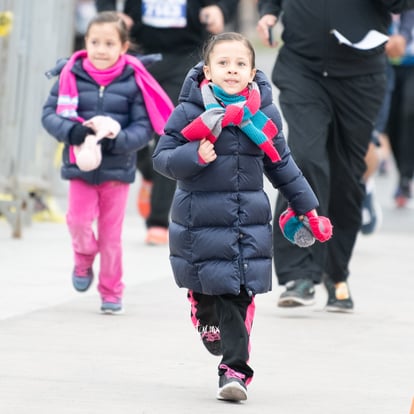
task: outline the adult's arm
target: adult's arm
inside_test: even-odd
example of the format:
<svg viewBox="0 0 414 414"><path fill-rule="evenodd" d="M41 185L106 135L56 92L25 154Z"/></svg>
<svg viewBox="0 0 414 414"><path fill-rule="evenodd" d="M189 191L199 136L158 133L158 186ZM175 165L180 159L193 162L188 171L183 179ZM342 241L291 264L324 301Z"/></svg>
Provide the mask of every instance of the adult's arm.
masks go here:
<svg viewBox="0 0 414 414"><path fill-rule="evenodd" d="M225 22L227 23L228 22L234 18L236 14L238 5L239 4L239 0L224 0L220 1L217 1L215 4L222 10Z"/></svg>
<svg viewBox="0 0 414 414"><path fill-rule="evenodd" d="M393 13L400 13L405 10L412 9L414 8L414 0L375 0L378 4L386 7L386 9Z"/></svg>
<svg viewBox="0 0 414 414"><path fill-rule="evenodd" d="M413 37L412 34L414 27L414 8L413 10L409 10L402 13L401 14L400 19L401 19L399 32L405 39L407 43L407 44L411 42Z"/></svg>
<svg viewBox="0 0 414 414"><path fill-rule="evenodd" d="M234 17L236 13L239 0L223 0L221 1L213 2L209 5L217 5L222 10L224 18L226 23ZM116 0L95 0L95 4L98 12L109 10L116 10ZM124 2L124 12L129 15L134 13L128 13L128 9L130 11L134 8L133 5L134 2L128 0Z"/></svg>
<svg viewBox="0 0 414 414"><path fill-rule="evenodd" d="M385 51L388 57L392 59L397 59L403 57L406 51L407 46L412 40L412 31L414 27L414 9L405 11L400 14L400 20L398 30L398 32L394 33L390 36L388 41L385 46Z"/></svg>
<svg viewBox="0 0 414 414"><path fill-rule="evenodd" d="M258 8L259 16L261 17L267 14L270 14L275 16L279 16L282 10L282 0L258 0ZM400 13L404 10L413 9L414 7L414 0L376 0L378 4L384 6L391 12L396 13Z"/></svg>
<svg viewBox="0 0 414 414"><path fill-rule="evenodd" d="M257 30L259 37L264 45L269 46L275 47L276 43L269 37L271 29L276 25L278 18L282 11L282 0L258 0L257 6L260 18L257 24Z"/></svg>
<svg viewBox="0 0 414 414"><path fill-rule="evenodd" d="M277 17L279 16L282 10L282 0L258 0L257 5L260 18L261 17L268 14L273 15Z"/></svg>

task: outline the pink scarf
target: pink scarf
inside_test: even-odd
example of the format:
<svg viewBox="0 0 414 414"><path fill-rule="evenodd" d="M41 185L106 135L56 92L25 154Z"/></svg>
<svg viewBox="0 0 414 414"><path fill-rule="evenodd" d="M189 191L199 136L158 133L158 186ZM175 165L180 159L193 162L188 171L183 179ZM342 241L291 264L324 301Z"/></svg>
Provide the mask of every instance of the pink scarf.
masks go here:
<svg viewBox="0 0 414 414"><path fill-rule="evenodd" d="M85 121L77 114L78 100L78 91L75 76L71 71L72 67L78 59L83 59L82 65L85 70L99 85L106 86L122 73L126 65L131 65L135 72L135 80L143 95L145 105L153 128L156 133L161 135L166 122L172 111L174 106L171 100L163 89L137 58L127 54L121 55L119 59L112 67L105 70L97 70L88 59L86 50L82 50L74 53L63 68L60 75L59 82L59 93L56 112L63 117L77 120L81 122Z"/></svg>

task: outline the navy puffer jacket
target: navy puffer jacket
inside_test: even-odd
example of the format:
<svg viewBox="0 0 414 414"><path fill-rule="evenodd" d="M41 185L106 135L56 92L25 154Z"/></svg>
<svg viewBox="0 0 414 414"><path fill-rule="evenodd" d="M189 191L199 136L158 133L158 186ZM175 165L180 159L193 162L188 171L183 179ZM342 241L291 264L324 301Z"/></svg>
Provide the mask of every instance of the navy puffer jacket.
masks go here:
<svg viewBox="0 0 414 414"><path fill-rule="evenodd" d="M112 180L130 183L134 181L136 173L136 151L146 146L152 137L152 127L145 106L142 94L135 81L133 68L127 65L122 74L106 87L100 87L84 70L79 59L73 67L72 72L75 73L79 97L78 115L86 120L96 115L103 115L111 117L120 123L121 131L115 139L103 138L102 143L102 163L96 170L85 172L80 170L76 164L69 162L69 134L76 121L56 115L56 110L58 94L58 82L55 83L43 108L42 123L47 132L65 145L63 153L61 173L63 179L81 179L91 184L98 184Z"/></svg>
<svg viewBox="0 0 414 414"><path fill-rule="evenodd" d="M282 160L274 164L238 127L231 126L224 128L215 145L217 159L209 164L200 164L198 156L199 142L188 142L180 132L185 126L201 114L204 110L199 84L202 77L202 64L200 63L190 71L183 85L179 104L168 121L165 130L165 135L161 137L153 155L154 167L160 173L177 180L177 187L171 211L170 238L170 260L177 285L206 294L238 294L243 284L250 294L264 293L272 289L272 247L271 206L263 186L263 172L267 175L274 187L278 188L297 213L301 214L319 206L316 197L292 158L282 132L281 118L272 100L272 91L270 83L262 72L258 71L255 80L260 88L262 100L262 111L274 121L280 131L274 141Z"/></svg>

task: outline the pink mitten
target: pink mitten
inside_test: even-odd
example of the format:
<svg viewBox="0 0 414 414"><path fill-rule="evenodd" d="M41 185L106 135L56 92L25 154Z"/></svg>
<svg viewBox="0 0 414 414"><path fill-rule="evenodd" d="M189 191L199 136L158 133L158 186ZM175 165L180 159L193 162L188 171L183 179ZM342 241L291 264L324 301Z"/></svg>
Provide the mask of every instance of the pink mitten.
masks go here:
<svg viewBox="0 0 414 414"><path fill-rule="evenodd" d="M80 170L87 172L98 168L100 164L102 159L101 146L98 142L98 138L94 135L87 135L84 142L80 145L74 147L74 152L76 160L76 163Z"/></svg>
<svg viewBox="0 0 414 414"><path fill-rule="evenodd" d="M312 233L317 240L321 242L324 242L328 240L332 237L333 227L328 217L321 216L317 216L315 212L311 211L306 213L304 219L304 225L309 228Z"/></svg>
<svg viewBox="0 0 414 414"><path fill-rule="evenodd" d="M103 138L110 138L114 139L119 133L121 129L120 124L111 117L98 115L91 118L83 123L83 125L88 127L94 130L96 136L99 140Z"/></svg>

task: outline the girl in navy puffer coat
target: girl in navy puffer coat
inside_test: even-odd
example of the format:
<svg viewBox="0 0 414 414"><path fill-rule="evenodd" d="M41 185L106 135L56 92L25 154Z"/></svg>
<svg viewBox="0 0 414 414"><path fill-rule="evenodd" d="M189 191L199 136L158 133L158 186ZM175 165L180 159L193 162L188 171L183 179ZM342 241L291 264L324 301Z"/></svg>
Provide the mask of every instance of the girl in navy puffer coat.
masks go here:
<svg viewBox="0 0 414 414"><path fill-rule="evenodd" d="M179 104L173 112L153 156L154 167L161 173L177 181L177 188L172 207L169 231L170 259L176 283L188 289L192 321L200 334L204 344L211 353L223 356L219 366L219 384L218 399L239 400L247 399L246 387L252 379L253 371L249 365L249 338L253 320L255 294L271 291L272 273L272 248L271 207L263 186L264 174L289 202L296 215L303 215L319 206L315 195L293 160L282 132L281 118L273 102L271 85L263 73L255 69L254 51L247 39L236 33L225 33L212 37L205 47L204 60L190 71L183 85Z"/></svg>
<svg viewBox="0 0 414 414"><path fill-rule="evenodd" d="M105 12L97 15L90 23L85 37L86 51L76 52L62 68L58 82L54 85L43 109L42 124L51 135L64 144L62 171L62 178L70 180L67 222L72 239L75 266L72 275L72 282L77 291L86 291L93 281L93 265L96 255L100 253L100 267L98 289L102 300L101 311L105 313L122 313L123 281L121 234L129 187L135 178L135 168L136 151L147 145L154 129L161 133L173 106L167 95L139 61L126 53L129 46L127 28L115 12ZM97 234L95 235L92 224L97 219Z"/></svg>

